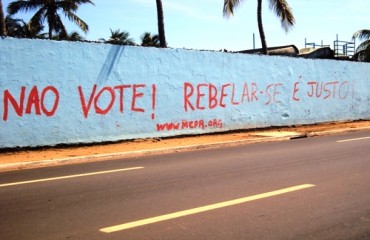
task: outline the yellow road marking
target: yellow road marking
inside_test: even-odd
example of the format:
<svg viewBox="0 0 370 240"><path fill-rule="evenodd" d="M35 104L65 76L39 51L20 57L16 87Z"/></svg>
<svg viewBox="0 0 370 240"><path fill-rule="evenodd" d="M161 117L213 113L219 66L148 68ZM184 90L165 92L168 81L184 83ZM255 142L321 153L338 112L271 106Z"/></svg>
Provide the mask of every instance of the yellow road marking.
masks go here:
<svg viewBox="0 0 370 240"><path fill-rule="evenodd" d="M145 167L133 167L131 168L118 169L114 170L104 171L90 173L80 174L65 176L50 178L40 179L27 181L8 183L4 184L0 184L0 187L5 187L19 185L35 183L50 181L60 180L64 179L68 179L73 178L90 176L95 175L107 174L112 173L126 171L132 170L136 170L144 168Z"/></svg>
<svg viewBox="0 0 370 240"><path fill-rule="evenodd" d="M343 140L337 141L337 143L341 143L345 142L356 141L361 140L370 139L370 137L364 137L362 138L358 138Z"/></svg>
<svg viewBox="0 0 370 240"><path fill-rule="evenodd" d="M256 200L275 196L287 193L304 189L316 186L315 185L309 184L303 184L305 185L300 185L283 189L278 190L256 195L246 197L218 203L186 210L172 213L136 221L113 226L100 229L101 232L108 233L116 232L145 225L182 217L203 212L213 210L230 206L244 203Z"/></svg>

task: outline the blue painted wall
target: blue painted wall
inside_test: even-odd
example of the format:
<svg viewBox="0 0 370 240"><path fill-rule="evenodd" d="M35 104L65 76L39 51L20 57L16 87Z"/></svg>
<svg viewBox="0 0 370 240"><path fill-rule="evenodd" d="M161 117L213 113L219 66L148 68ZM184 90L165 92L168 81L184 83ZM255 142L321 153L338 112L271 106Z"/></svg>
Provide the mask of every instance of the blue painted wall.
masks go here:
<svg viewBox="0 0 370 240"><path fill-rule="evenodd" d="M106 44L61 42L4 38L0 40L0 148L54 145L64 143L84 143L205 133L238 129L299 124L307 124L331 121L366 119L370 118L370 65L366 63L359 63L328 60L312 60L282 57L249 55L202 51L115 46Z"/></svg>

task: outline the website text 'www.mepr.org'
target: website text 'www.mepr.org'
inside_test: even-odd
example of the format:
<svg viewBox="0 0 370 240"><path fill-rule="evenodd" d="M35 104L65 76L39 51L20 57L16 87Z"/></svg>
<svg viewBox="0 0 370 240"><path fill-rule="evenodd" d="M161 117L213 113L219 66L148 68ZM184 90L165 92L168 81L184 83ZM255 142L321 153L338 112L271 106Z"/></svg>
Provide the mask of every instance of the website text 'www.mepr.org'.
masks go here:
<svg viewBox="0 0 370 240"><path fill-rule="evenodd" d="M182 120L181 122L177 122L159 123L157 125L157 131L172 131L190 129L201 129L203 130L209 127L216 128L222 128L223 124L221 119L213 119L208 121L202 120Z"/></svg>

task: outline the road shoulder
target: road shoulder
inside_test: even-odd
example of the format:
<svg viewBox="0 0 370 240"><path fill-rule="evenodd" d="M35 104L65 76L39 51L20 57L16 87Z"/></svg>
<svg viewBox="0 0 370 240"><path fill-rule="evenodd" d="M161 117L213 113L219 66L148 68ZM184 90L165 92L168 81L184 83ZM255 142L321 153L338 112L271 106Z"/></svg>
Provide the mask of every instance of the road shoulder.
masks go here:
<svg viewBox="0 0 370 240"><path fill-rule="evenodd" d="M189 136L173 138L157 139L141 139L128 141L80 146L69 146L37 149L17 150L7 150L0 152L0 171L7 171L67 164L96 161L119 158L149 155L174 152L218 147L270 141L278 141L306 137L311 137L323 135L336 134L343 132L356 131L370 129L370 120L364 120L362 121L338 122L310 125L272 128L238 131L205 135Z"/></svg>

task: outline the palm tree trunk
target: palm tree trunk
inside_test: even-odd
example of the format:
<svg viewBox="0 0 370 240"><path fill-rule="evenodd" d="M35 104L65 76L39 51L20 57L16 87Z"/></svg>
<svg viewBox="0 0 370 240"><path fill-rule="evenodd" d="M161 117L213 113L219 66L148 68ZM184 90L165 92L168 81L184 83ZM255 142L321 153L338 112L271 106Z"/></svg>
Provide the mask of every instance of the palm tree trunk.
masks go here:
<svg viewBox="0 0 370 240"><path fill-rule="evenodd" d="M2 0L0 0L0 36L5 36L7 35L6 31L5 20L4 16L3 7Z"/></svg>
<svg viewBox="0 0 370 240"><path fill-rule="evenodd" d="M164 48L168 47L167 46L165 35L164 22L164 18L162 2L161 0L156 0L157 9L158 27L158 32L160 44L160 47Z"/></svg>
<svg viewBox="0 0 370 240"><path fill-rule="evenodd" d="M268 54L267 44L266 43L266 39L263 27L262 18L262 0L258 0L257 14L258 26L262 47L263 54Z"/></svg>

